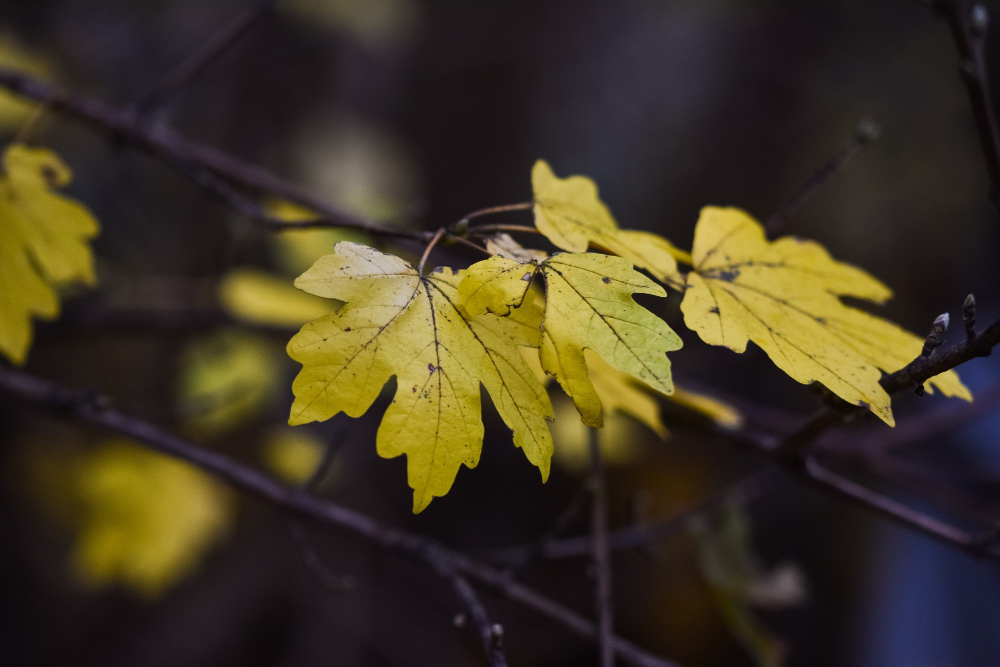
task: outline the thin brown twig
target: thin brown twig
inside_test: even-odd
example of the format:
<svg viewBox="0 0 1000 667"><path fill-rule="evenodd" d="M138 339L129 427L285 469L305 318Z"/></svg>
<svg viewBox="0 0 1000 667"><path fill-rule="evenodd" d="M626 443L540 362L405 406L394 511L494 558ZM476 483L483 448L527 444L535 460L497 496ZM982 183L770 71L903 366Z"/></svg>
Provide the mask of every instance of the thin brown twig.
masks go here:
<svg viewBox="0 0 1000 667"><path fill-rule="evenodd" d="M112 430L163 453L190 463L238 489L292 515L333 528L346 530L384 549L432 566L435 558L446 558L458 575L496 590L509 600L539 613L559 623L579 637L596 642L599 634L595 625L580 615L528 587L513 581L503 572L450 549L431 539L384 525L364 514L318 498L302 490L285 486L266 475L226 456L197 446L150 423L107 407L107 400L95 400L93 392L79 392L25 373L0 367L0 387L7 392L79 420ZM651 654L627 640L615 636L613 644L618 657L635 667L676 667L676 663Z"/></svg>
<svg viewBox="0 0 1000 667"><path fill-rule="evenodd" d="M688 509L661 520L608 532L608 548L613 551L648 547L671 536L682 533L690 521L695 517L711 513L727 503L735 501L748 502L768 493L777 487L784 476L778 468L768 468L729 485ZM590 535L581 535L562 539L547 541L539 556L549 560L585 556L592 552L592 539ZM502 550L496 555L502 559L514 559L535 545Z"/></svg>
<svg viewBox="0 0 1000 667"><path fill-rule="evenodd" d="M469 228L468 233L480 236L489 235L498 232L519 232L537 234L542 233L536 228L531 226L510 224L486 224L479 225Z"/></svg>
<svg viewBox="0 0 1000 667"><path fill-rule="evenodd" d="M274 10L278 0L265 0L256 7L242 14L229 22L193 53L165 76L157 85L134 104L134 108L139 115L147 115L164 104L186 85L190 83L228 50L237 43L263 18Z"/></svg>
<svg viewBox="0 0 1000 667"><path fill-rule="evenodd" d="M507 667L508 664L502 647L503 631L502 625L492 623L486 610L475 590L466 578L456 572L454 566L449 559L432 551L431 564L440 576L450 581L455 592L464 605L476 628L484 647L488 667Z"/></svg>
<svg viewBox="0 0 1000 667"><path fill-rule="evenodd" d="M424 268L430 253L440 240L446 233L446 229L442 227L438 229L427 243L426 247L419 261L418 268L418 274L423 277Z"/></svg>
<svg viewBox="0 0 1000 667"><path fill-rule="evenodd" d="M990 199L1000 207L1000 140L989 80L985 52L985 44L989 18L986 6L978 2L971 5L964 0L931 0L930 4L947 22L960 57L960 71L969 96L992 191Z"/></svg>
<svg viewBox="0 0 1000 667"><path fill-rule="evenodd" d="M548 530L536 542L524 546L504 549L491 555L493 560L509 563L507 572L512 576L529 565L536 559L542 557L549 558L549 551L556 543L556 538L573 523L592 498L592 485L587 483L575 493L569 504L564 508ZM579 537L582 544L582 554L590 554L592 549L591 540L589 534Z"/></svg>
<svg viewBox="0 0 1000 667"><path fill-rule="evenodd" d="M589 428L588 433L590 460L590 482L593 491L592 496L591 547L596 576L595 599L598 618L599 636L598 643L601 667L614 667L615 657L613 646L614 626L614 605L611 558L608 543L608 504L605 469L600 444L600 431L596 428Z"/></svg>
<svg viewBox="0 0 1000 667"><path fill-rule="evenodd" d="M852 135L800 188L783 206L766 221L765 227L769 236L773 236L784 230L790 220L804 203L835 175L854 157L866 147L876 141L880 133L880 129L873 119L865 118L860 121Z"/></svg>
<svg viewBox="0 0 1000 667"><path fill-rule="evenodd" d="M529 210L534 206L534 202L523 202L521 203L494 206L481 209L474 211L464 216L457 224L469 221L476 218L488 215L514 211Z"/></svg>

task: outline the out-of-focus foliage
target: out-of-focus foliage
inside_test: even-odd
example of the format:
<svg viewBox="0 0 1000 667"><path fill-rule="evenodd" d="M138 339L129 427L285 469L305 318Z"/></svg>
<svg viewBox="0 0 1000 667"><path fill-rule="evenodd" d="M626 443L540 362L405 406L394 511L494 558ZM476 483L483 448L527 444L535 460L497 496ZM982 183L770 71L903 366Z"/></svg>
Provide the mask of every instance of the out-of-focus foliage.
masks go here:
<svg viewBox="0 0 1000 667"><path fill-rule="evenodd" d="M179 371L176 390L178 412L187 429L193 433L208 437L229 430L255 417L280 388L280 359L273 343L260 335L233 329L224 329L194 340L184 349L178 360Z"/></svg>
<svg viewBox="0 0 1000 667"><path fill-rule="evenodd" d="M74 283L93 285L96 281L89 242L99 231L97 220L83 204L57 193L55 189L66 186L72 178L69 168L51 151L16 144L8 147L3 157L4 174L0 179L0 352L17 365L25 361L33 336L32 317L54 318L59 312L57 288Z"/></svg>
<svg viewBox="0 0 1000 667"><path fill-rule="evenodd" d="M892 295L886 286L861 269L834 260L820 244L787 236L769 243L760 224L744 212L733 208L705 207L696 226L692 262L695 269L687 275L687 287L681 307L687 324L707 342L743 353L749 340L756 342L778 367L800 383L820 382L844 400L867 407L889 425L894 425L889 396L880 385L881 371L891 372L901 369L919 355L923 340L890 322L844 305L838 297L849 296L882 303ZM952 370L927 382L948 395L971 400L971 395Z"/></svg>
<svg viewBox="0 0 1000 667"><path fill-rule="evenodd" d="M333 253L336 243L343 240L364 243L368 241L366 235L350 229L320 228L292 229L272 235L276 259L282 270L294 275L299 275L310 267L319 257ZM314 220L320 216L306 208L284 200L268 200L263 207L267 212L275 217L290 222Z"/></svg>
<svg viewBox="0 0 1000 667"><path fill-rule="evenodd" d="M230 524L231 502L224 489L216 482L195 468L125 441L115 440L103 444L80 461L73 472L72 489L78 504L79 521L72 556L75 571L86 586L99 586L120 583L147 597L156 597L193 570L206 552L222 535Z"/></svg>
<svg viewBox="0 0 1000 667"><path fill-rule="evenodd" d="M49 78L53 71L53 64L48 56L27 46L13 33L6 31L0 31L0 67L20 72L44 79ZM30 101L4 90L0 94L0 130L8 131L17 129L29 119L33 111L38 108L36 103Z"/></svg>
<svg viewBox="0 0 1000 667"><path fill-rule="evenodd" d="M312 23L347 32L371 49L384 49L402 46L414 38L421 7L413 0L288 0L280 5L290 14Z"/></svg>
<svg viewBox="0 0 1000 667"><path fill-rule="evenodd" d="M339 304L298 291L287 279L258 269L241 268L229 271L222 279L219 285L219 301L225 311L235 319L258 325L296 327L335 311Z"/></svg>
<svg viewBox="0 0 1000 667"><path fill-rule="evenodd" d="M693 531L698 540L702 575L712 590L719 612L735 636L751 654L760 667L779 667L784 664L785 646L758 620L751 607L777 608L799 606L805 602L806 595L803 575L795 565L784 564L767 573L760 564L752 548L750 519L742 505L730 503L717 516L697 519L692 524Z"/></svg>
<svg viewBox="0 0 1000 667"><path fill-rule="evenodd" d="M294 429L286 427L276 429L270 433L264 444L264 459L267 466L281 478L290 483L301 484L310 478L323 458L325 446L323 442L304 429Z"/></svg>
<svg viewBox="0 0 1000 667"><path fill-rule="evenodd" d="M288 344L289 355L304 365L293 385L295 397L289 421L292 425L327 419L342 411L354 418L364 415L391 376L396 375L397 391L377 433L378 454L388 458L406 454L409 484L414 490L414 512L422 511L434 497L447 494L461 464L474 468L480 458L483 434L480 382L487 388L503 420L513 430L514 442L547 479L552 447L547 421L553 412L544 388L524 362L518 347L537 345L541 312L537 304L529 301L508 318L487 315L471 318L462 310L456 289L462 277L445 268L423 277L404 260L363 245L340 242L334 255L323 257L294 283L309 293L346 302L338 312L307 324Z"/></svg>
<svg viewBox="0 0 1000 667"><path fill-rule="evenodd" d="M631 295L637 293L665 296L663 288L633 269L631 262L621 258L593 253L560 253L542 262L525 264L497 255L471 266L458 291L471 315L488 312L504 315L520 304L529 291L533 275L537 272L543 277L546 291L540 342L542 369L555 377L577 407L585 424L598 428L603 424L601 401L588 374L583 350L591 349L617 370L631 374L658 391L668 394L674 390L666 353L681 348L681 341L665 322L637 304Z"/></svg>
<svg viewBox="0 0 1000 667"><path fill-rule="evenodd" d="M359 216L392 224L412 217L419 190L418 170L409 148L392 132L382 125L346 112L340 112L311 120L295 143L302 179L311 190L321 194L323 200L337 203L338 208Z"/></svg>

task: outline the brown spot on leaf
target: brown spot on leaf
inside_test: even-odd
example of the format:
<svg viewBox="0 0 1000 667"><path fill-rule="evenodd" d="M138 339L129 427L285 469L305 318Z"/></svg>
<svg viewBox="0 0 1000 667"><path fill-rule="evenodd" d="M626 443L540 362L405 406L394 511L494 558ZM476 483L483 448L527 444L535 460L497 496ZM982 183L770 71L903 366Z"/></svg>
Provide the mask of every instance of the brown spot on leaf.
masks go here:
<svg viewBox="0 0 1000 667"><path fill-rule="evenodd" d="M432 375L435 372L436 368L433 364L434 363L429 363L428 365L428 369Z"/></svg>
<svg viewBox="0 0 1000 667"><path fill-rule="evenodd" d="M602 281L606 284L610 284L611 283L611 279L609 277L605 276L606 277L602 277Z"/></svg>

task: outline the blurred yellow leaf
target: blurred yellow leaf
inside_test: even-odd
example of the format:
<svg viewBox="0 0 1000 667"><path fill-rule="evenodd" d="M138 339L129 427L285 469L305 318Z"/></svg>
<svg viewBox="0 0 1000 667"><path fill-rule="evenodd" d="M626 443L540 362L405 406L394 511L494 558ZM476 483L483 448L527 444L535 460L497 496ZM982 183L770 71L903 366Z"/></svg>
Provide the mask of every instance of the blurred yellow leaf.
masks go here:
<svg viewBox="0 0 1000 667"><path fill-rule="evenodd" d="M266 465L285 481L296 484L301 484L309 480L322 460L326 446L322 441L304 429L293 429L285 427L273 431L265 441L264 450L264 457Z"/></svg>
<svg viewBox="0 0 1000 667"><path fill-rule="evenodd" d="M838 297L847 295L881 303L892 295L886 286L862 270L834 260L818 243L785 237L769 243L760 224L740 209L705 207L696 226L693 253L694 270L687 275L687 287L681 307L687 325L709 344L725 346L741 354L750 340L758 344L779 368L800 383L818 381L848 402L867 407L889 425L894 425L889 396L879 384L882 372L895 372L917 357L922 347L922 339L883 319L844 305ZM953 370L927 381L946 395L972 398Z"/></svg>
<svg viewBox="0 0 1000 667"><path fill-rule="evenodd" d="M274 397L280 386L281 356L278 348L266 338L254 334L236 330L225 330L194 340L182 351L179 361L179 374L177 382L177 408L188 431L209 436L234 428L259 415L261 409Z"/></svg>
<svg viewBox="0 0 1000 667"><path fill-rule="evenodd" d="M592 350L619 371L631 374L655 389L670 394L673 389L667 352L681 348L681 341L665 322L637 304L631 296L636 293L666 296L663 288L633 269L631 262L623 258L593 253L559 253L541 262L523 263L497 255L470 266L459 288L459 296L471 316L488 312L503 316L519 305L529 292L533 276L541 275L546 288L540 343L541 365L547 373L556 377L563 389L573 399L585 425L602 427L602 402L588 373L584 350Z"/></svg>
<svg viewBox="0 0 1000 667"><path fill-rule="evenodd" d="M229 526L231 516L229 497L215 481L193 467L127 442L115 440L103 445L80 462L75 472L75 485L81 519L72 555L75 570L85 585L97 586L121 583L148 597L156 597L194 569L204 554Z"/></svg>
<svg viewBox="0 0 1000 667"><path fill-rule="evenodd" d="M367 235L350 229L314 228L312 229L291 229L279 232L272 235L277 251L277 260L284 271L297 275L308 269L316 260L325 255L333 253L336 243L340 241L367 242ZM289 222L313 220L319 217L316 213L299 205L280 199L267 200L264 206L265 210L273 216Z"/></svg>
<svg viewBox="0 0 1000 667"><path fill-rule="evenodd" d="M571 401L565 395L559 394L552 398L555 414L555 420L551 427L555 447L553 459L555 463L568 472L575 474L586 474L590 467L589 434L590 428L583 424ZM641 460L646 452L644 444L647 437L633 419L620 412L610 412L605 415L604 426L598 430L598 440L605 464L610 467L622 467L635 464Z"/></svg>
<svg viewBox="0 0 1000 667"><path fill-rule="evenodd" d="M678 283L677 259L688 260L688 256L665 239L649 232L620 229L608 208L599 198L596 184L589 178L583 176L557 177L546 161L538 160L532 170L535 225L556 247L575 253L585 253L590 246L613 253L627 260L639 268L646 269L661 282Z"/></svg>
<svg viewBox="0 0 1000 667"><path fill-rule="evenodd" d="M224 310L235 319L260 325L296 327L335 311L339 304L304 293L295 288L291 281L260 270L249 268L233 269L224 275L219 285L219 300Z"/></svg>
<svg viewBox="0 0 1000 667"><path fill-rule="evenodd" d="M41 79L50 78L53 69L50 59L43 54L27 47L17 36L9 32L0 32L0 66ZM17 129L30 118L31 114L38 104L3 89L0 93L0 129L7 130Z"/></svg>
<svg viewBox="0 0 1000 667"><path fill-rule="evenodd" d="M647 385L638 381L631 375L611 367L595 352L589 349L584 352L589 378L606 412L619 412L629 416L648 427L661 438L665 438L668 432L662 421L660 407Z"/></svg>
<svg viewBox="0 0 1000 667"><path fill-rule="evenodd" d="M673 394L664 398L706 416L720 426L730 429L740 429L744 423L744 417L738 409L716 398L675 385L675 389Z"/></svg>
<svg viewBox="0 0 1000 667"><path fill-rule="evenodd" d="M342 411L354 418L365 413L392 376L396 375L397 394L385 414L377 435L377 450L385 458L406 454L409 483L414 490L414 512L422 511L434 497L447 494L461 465L477 466L482 447L481 384L485 386L505 423L513 432L515 442L546 479L552 450L548 421L552 411L546 392L522 359L518 347L537 345L539 314L535 303L525 302L522 312L503 318L487 315L470 319L460 305L457 290L462 275L441 268L423 277L406 261L360 244L340 242L334 254L322 258L294 284L315 295L346 301L339 311L304 326L288 345L288 355L304 365L293 385L295 399L288 422L293 425L328 419Z"/></svg>
<svg viewBox="0 0 1000 667"><path fill-rule="evenodd" d="M83 205L56 192L53 188L66 186L71 180L71 172L52 151L12 144L5 152L3 158L4 175L0 179L0 352L17 365L24 362L33 337L32 317L52 318L58 315L59 305L55 287L71 283L94 284L96 280L89 240L97 235L99 228L96 219Z"/></svg>

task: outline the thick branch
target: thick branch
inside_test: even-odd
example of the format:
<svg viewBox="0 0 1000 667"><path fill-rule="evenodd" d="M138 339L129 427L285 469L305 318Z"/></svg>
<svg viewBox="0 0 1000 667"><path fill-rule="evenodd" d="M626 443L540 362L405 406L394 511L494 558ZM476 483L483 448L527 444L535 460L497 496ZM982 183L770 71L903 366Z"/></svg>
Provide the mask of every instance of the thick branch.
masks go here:
<svg viewBox="0 0 1000 667"><path fill-rule="evenodd" d="M289 488L260 472L220 454L199 447L150 423L106 407L107 401L86 392L76 392L62 386L22 372L0 368L0 387L10 393L84 421L104 427L143 443L167 455L189 462L240 490L292 515L334 528L342 529L364 538L376 546L437 568L443 558L457 575L493 588L510 600L550 618L585 640L596 641L597 631L593 623L576 613L526 586L512 581L502 572L450 549L433 540L384 525L361 513L315 497L300 489ZM613 644L619 659L638 667L677 667L675 663L648 653L630 642L616 637Z"/></svg>

